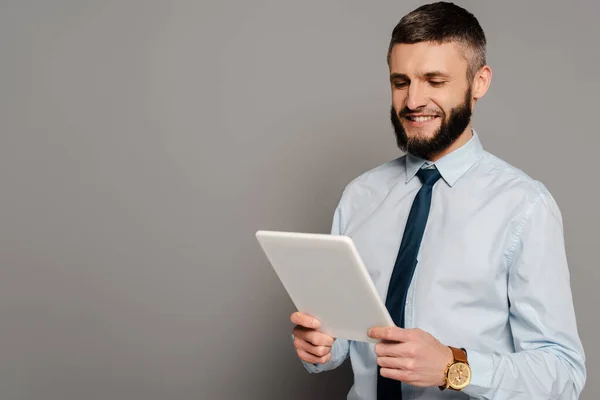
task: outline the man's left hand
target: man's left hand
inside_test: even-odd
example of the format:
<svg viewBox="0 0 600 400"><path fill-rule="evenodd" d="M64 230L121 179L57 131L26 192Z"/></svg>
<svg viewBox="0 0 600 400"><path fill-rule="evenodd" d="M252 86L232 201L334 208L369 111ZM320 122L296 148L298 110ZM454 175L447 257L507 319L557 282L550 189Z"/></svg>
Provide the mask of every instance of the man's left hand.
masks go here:
<svg viewBox="0 0 600 400"><path fill-rule="evenodd" d="M383 377L401 381L411 385L423 387L445 385L444 374L445 369L453 360L453 354L450 348L442 344L430 334L419 329L404 329L396 327L372 327L368 333L369 337L383 340L375 345L375 351L377 355L377 364L381 366L380 373Z"/></svg>

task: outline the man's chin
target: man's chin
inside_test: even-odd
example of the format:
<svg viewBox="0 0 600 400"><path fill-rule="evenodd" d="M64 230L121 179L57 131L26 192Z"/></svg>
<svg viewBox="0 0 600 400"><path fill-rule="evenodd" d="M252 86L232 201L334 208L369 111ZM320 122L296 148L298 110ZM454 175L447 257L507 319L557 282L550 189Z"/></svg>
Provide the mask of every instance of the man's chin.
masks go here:
<svg viewBox="0 0 600 400"><path fill-rule="evenodd" d="M404 125L403 126L406 136L409 141L413 140L420 141L425 141L432 140L437 134L439 129L438 125L430 127L408 127Z"/></svg>

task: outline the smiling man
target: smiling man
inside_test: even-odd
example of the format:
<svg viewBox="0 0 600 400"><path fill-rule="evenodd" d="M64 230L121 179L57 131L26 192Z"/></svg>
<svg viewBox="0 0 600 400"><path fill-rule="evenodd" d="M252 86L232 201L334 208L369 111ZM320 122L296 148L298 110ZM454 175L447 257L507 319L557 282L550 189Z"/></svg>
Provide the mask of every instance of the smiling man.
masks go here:
<svg viewBox="0 0 600 400"><path fill-rule="evenodd" d="M401 19L392 34L388 56L392 97L391 118L398 146L408 154L362 174L346 186L334 216L332 233L352 236L376 287L397 327L372 327L368 335L381 341L375 344L336 339L319 332L319 322L307 314L293 313L294 344L303 363L311 373L335 369L350 356L355 380L347 399L481 399L508 400L577 399L586 381L585 356L577 330L563 235L562 217L557 204L544 185L484 150L479 137L471 125L471 113L490 85L492 73L486 62L486 38L475 16L455 4L442 2L421 6Z"/></svg>

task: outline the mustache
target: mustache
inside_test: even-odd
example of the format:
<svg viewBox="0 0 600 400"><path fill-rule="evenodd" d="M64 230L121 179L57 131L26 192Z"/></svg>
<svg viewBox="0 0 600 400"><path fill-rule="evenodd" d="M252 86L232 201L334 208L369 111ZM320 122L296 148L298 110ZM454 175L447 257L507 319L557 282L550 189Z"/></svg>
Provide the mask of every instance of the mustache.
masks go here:
<svg viewBox="0 0 600 400"><path fill-rule="evenodd" d="M398 114L400 118L408 116L406 115L417 114L421 114L432 115L441 116L443 115L443 111L438 109L428 108L423 108L412 110L406 107L404 107Z"/></svg>

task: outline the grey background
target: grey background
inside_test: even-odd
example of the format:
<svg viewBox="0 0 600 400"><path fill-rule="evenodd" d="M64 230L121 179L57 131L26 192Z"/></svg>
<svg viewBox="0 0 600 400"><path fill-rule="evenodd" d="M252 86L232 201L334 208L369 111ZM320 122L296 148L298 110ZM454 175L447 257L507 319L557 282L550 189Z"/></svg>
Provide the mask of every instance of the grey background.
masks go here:
<svg viewBox="0 0 600 400"><path fill-rule="evenodd" d="M350 368L310 377L296 359L288 336L292 326L287 317L295 309L254 239L257 228L327 232L343 186L360 173L398 155L388 117L390 101L385 55L391 31L402 15L422 3L414 1L284 1L2 0L0 8L0 398L5 399L67 400L84 399L342 399L351 384ZM544 182L555 196L563 213L578 324L588 359L588 382L582 399L599 398L600 348L595 341L599 302L596 234L600 219L594 185L597 179L599 65L600 3L591 1L553 2L540 1L460 1L478 17L489 39L489 61L495 73L489 93L476 107L475 126L488 150Z"/></svg>

